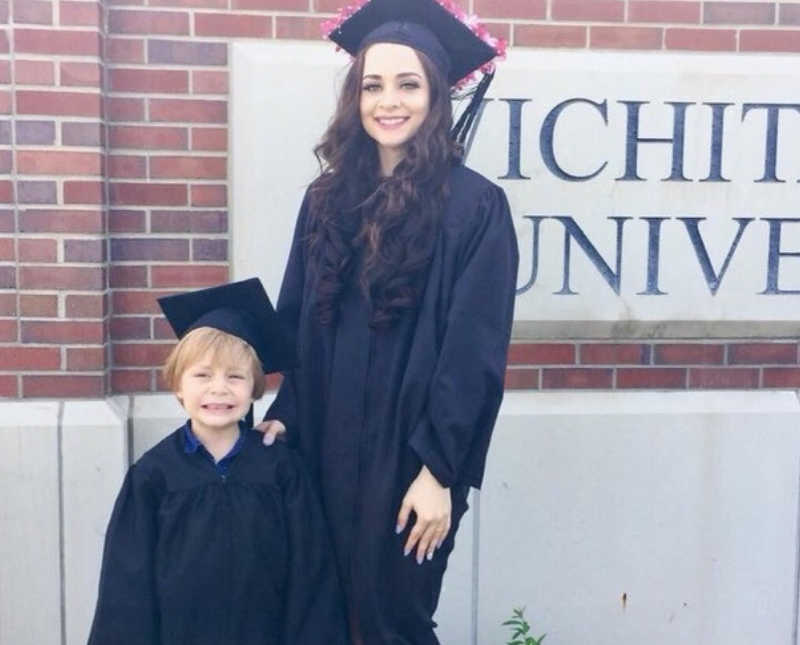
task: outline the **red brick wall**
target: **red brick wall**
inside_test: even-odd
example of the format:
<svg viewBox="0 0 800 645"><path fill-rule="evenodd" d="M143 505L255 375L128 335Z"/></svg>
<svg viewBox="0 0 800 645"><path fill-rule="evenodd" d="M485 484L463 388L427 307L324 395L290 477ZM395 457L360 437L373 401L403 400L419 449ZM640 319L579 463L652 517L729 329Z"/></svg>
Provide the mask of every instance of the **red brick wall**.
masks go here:
<svg viewBox="0 0 800 645"><path fill-rule="evenodd" d="M233 38L319 38L319 24L341 0L0 0L0 145L0 397L100 396L107 392L149 391L159 387L156 367L170 347L171 336L154 302L160 294L218 283L228 278L228 42ZM590 48L800 52L800 2L659 0L461 0L462 6L477 13L514 46ZM796 341L698 341L593 341L518 343L512 347L508 386L528 388L744 388L800 386Z"/></svg>
<svg viewBox="0 0 800 645"><path fill-rule="evenodd" d="M109 303L105 200L105 154L103 115L103 58L104 18L102 5L96 1L9 0L0 3L0 18L2 22L2 111L6 115L0 130L0 171L6 174L0 181L0 229L4 237L0 241L0 316L0 394L4 396L101 396L106 390L109 340L107 326Z"/></svg>

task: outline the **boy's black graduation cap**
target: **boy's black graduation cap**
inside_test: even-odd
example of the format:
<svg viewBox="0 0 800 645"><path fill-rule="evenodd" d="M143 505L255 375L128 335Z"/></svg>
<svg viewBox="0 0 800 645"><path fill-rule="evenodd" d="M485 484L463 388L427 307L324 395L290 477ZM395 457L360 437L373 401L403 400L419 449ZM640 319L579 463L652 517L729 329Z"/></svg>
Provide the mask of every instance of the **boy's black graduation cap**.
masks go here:
<svg viewBox="0 0 800 645"><path fill-rule="evenodd" d="M281 371L291 368L295 363L294 343L290 333L284 329L259 279L251 278L245 280L200 290L159 298L158 302L174 332L179 339L192 330L201 327L211 327L239 337L253 347L265 373Z"/></svg>
<svg viewBox="0 0 800 645"><path fill-rule="evenodd" d="M158 302L174 332L179 339L192 330L201 327L211 327L239 337L253 347L265 373L281 371L294 367L296 361L293 336L284 329L259 278L245 280L191 292L159 298ZM244 420L247 428L253 427L253 407L252 404Z"/></svg>
<svg viewBox="0 0 800 645"><path fill-rule="evenodd" d="M329 38L354 56L363 46L376 42L393 42L407 45L424 53L443 70L451 85L455 85L460 80L497 56L497 52L454 15L435 0L370 0L329 34Z"/></svg>

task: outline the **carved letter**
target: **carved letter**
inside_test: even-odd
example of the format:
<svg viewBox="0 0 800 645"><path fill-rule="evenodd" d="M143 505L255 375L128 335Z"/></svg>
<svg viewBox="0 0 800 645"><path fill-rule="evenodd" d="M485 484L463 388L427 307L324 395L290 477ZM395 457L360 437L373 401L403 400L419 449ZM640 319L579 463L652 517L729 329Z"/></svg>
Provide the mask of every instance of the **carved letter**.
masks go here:
<svg viewBox="0 0 800 645"><path fill-rule="evenodd" d="M690 218L676 218L682 221L688 233L705 278L707 284L712 295L716 295L731 260L746 228L754 218L732 218L740 224L737 233L729 249L719 273L715 271L710 260L705 244L699 230L699 223L707 218Z"/></svg>
<svg viewBox="0 0 800 645"><path fill-rule="evenodd" d="M508 170L506 174L498 179L531 179L521 174L521 118L523 105L531 100L529 99L499 99L508 103L509 107L509 130L508 153Z"/></svg>
<svg viewBox="0 0 800 645"><path fill-rule="evenodd" d="M800 104L756 103L743 104L742 121L743 121L748 112L754 109L767 109L767 122L765 146L765 163L764 176L760 179L755 183L768 182L782 183L785 181L777 178L776 173L777 150L778 138L779 114L781 109L792 109L800 112Z"/></svg>
<svg viewBox="0 0 800 645"><path fill-rule="evenodd" d="M712 127L711 140L710 167L709 176L701 181L704 182L710 181L727 182L731 181L722 176L722 156L724 124L724 115L725 109L734 104L730 103L704 103L712 108Z"/></svg>
<svg viewBox="0 0 800 645"><path fill-rule="evenodd" d="M572 217L560 217L554 217L565 227L563 264L564 278L562 289L554 293L558 295L577 295L570 287L570 267L571 241L573 237L615 293L619 296L621 285L621 270L623 243L623 229L625 221L633 219L629 217L610 217L609 219L616 222L616 272L612 270Z"/></svg>
<svg viewBox="0 0 800 645"><path fill-rule="evenodd" d="M781 257L800 257L800 252L787 252L781 251L781 230L783 222L796 223L800 223L800 219L794 218L763 218L768 222L770 230L769 237L769 248L767 268L767 282L766 289L760 294L769 295L773 295L800 294L800 290L781 290L779 287L779 265Z"/></svg>
<svg viewBox="0 0 800 645"><path fill-rule="evenodd" d="M648 252L647 275L647 286L646 290L638 293L637 295L666 295L666 292L662 292L658 287L660 260L660 232L662 222L671 218L644 217L643 220L647 221L648 225Z"/></svg>
<svg viewBox="0 0 800 645"><path fill-rule="evenodd" d="M533 227L532 236L532 248L531 275L527 283L521 287L517 289L516 294L520 295L530 290L535 283L538 275L539 249L539 234L541 221L547 218L540 216L524 216L524 219L529 219L532 223Z"/></svg>
<svg viewBox="0 0 800 645"><path fill-rule="evenodd" d="M666 102L673 107L673 136L669 138L645 138L639 136L639 112L641 105L650 103L638 101L619 101L627 107L626 158L625 174L616 181L640 181L644 179L638 176L638 147L640 143L651 143L672 144L672 166L670 175L662 181L691 181L683 175L683 166L686 112L687 107L693 103L681 102Z"/></svg>
<svg viewBox="0 0 800 645"><path fill-rule="evenodd" d="M577 175L569 173L560 166L555 157L554 144L554 132L557 121L562 111L570 105L577 103L584 103L595 107L603 118L605 124L608 125L607 110L607 102L598 103L584 98L575 98L560 103L549 112L543 123L540 133L540 151L544 162L547 167L556 177L568 181L587 181L597 176L607 165L606 161L594 172L587 175Z"/></svg>

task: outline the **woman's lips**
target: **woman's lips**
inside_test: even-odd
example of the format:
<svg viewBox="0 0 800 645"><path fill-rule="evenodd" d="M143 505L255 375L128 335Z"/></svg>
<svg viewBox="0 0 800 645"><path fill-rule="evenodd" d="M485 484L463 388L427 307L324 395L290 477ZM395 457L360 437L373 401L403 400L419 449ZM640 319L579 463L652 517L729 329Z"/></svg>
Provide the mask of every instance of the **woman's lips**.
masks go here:
<svg viewBox="0 0 800 645"><path fill-rule="evenodd" d="M400 128L408 121L408 117L376 117L375 120L380 127L382 128L391 130Z"/></svg>

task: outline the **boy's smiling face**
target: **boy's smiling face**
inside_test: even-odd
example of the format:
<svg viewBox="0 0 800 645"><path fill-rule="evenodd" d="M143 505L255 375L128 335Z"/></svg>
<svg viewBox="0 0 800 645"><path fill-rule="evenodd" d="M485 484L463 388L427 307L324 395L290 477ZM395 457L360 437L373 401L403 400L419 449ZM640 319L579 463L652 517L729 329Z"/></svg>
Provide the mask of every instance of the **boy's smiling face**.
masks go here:
<svg viewBox="0 0 800 645"><path fill-rule="evenodd" d="M229 432L237 429L238 422L247 412L252 402L254 378L248 361L240 361L234 362L219 360L209 351L195 362L188 365L182 373L176 395L191 419L193 431L198 434L209 432Z"/></svg>

